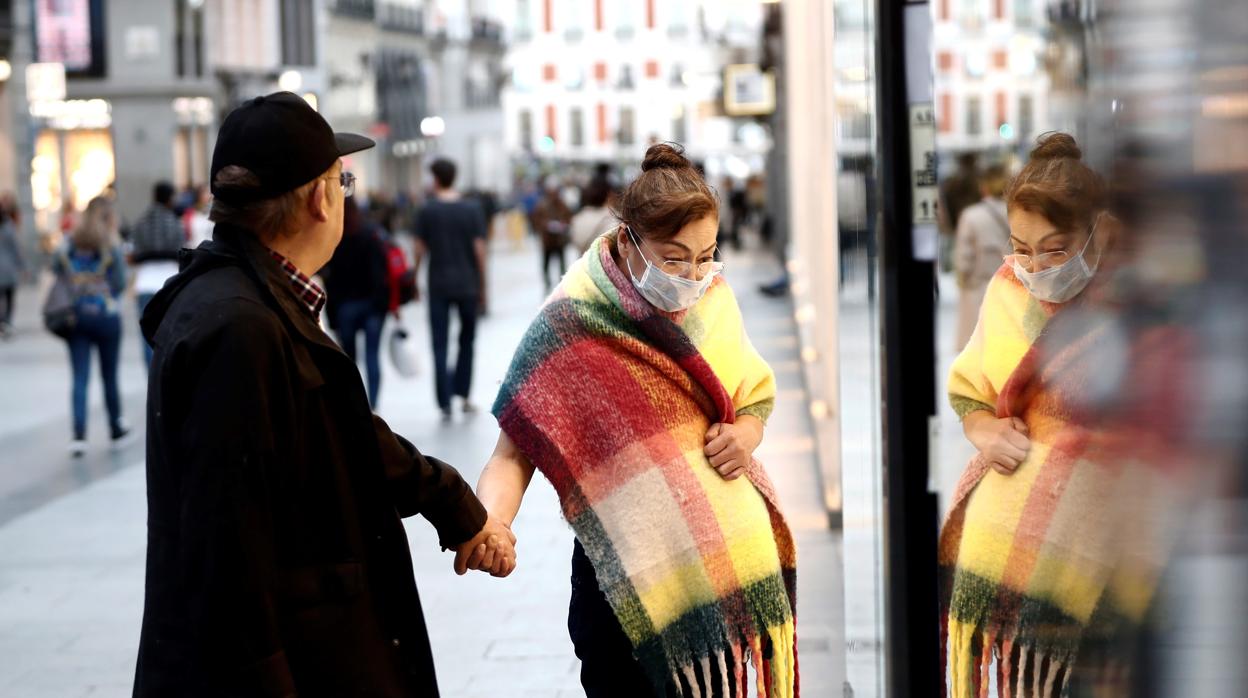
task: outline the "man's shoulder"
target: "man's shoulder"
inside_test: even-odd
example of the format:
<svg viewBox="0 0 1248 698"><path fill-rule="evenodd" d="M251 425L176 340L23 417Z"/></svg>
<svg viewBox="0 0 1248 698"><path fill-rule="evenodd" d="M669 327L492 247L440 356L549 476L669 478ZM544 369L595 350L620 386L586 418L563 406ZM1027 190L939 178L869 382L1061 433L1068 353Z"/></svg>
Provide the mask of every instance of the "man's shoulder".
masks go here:
<svg viewBox="0 0 1248 698"><path fill-rule="evenodd" d="M277 313L265 303L264 297L253 280L240 268L232 266L224 266L201 273L188 281L171 304L170 312L190 319L201 332L212 332L222 328L238 328L243 331L280 327L281 323Z"/></svg>

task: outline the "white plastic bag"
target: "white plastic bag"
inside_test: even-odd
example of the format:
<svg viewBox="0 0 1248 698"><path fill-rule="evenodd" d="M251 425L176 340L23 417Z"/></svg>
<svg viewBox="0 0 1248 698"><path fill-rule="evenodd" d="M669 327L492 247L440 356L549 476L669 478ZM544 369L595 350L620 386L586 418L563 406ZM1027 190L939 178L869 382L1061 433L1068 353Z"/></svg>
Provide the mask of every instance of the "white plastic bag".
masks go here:
<svg viewBox="0 0 1248 698"><path fill-rule="evenodd" d="M415 378L419 373L419 355L414 336L400 323L389 336L389 351L392 363L399 375L405 378Z"/></svg>

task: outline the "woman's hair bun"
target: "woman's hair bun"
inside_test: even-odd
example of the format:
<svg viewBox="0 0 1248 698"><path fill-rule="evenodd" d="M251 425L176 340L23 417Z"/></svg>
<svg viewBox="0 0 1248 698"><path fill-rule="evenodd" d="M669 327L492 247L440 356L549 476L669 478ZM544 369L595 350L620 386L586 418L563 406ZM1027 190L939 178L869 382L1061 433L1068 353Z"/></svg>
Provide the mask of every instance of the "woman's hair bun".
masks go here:
<svg viewBox="0 0 1248 698"><path fill-rule="evenodd" d="M1045 160L1069 158L1077 161L1082 159L1082 152L1072 135L1060 132L1049 132L1038 137L1036 146L1030 153L1030 160Z"/></svg>
<svg viewBox="0 0 1248 698"><path fill-rule="evenodd" d="M672 143L659 143L648 148L641 166L643 172L655 169L677 169L692 168L691 162L683 155L684 149L680 145Z"/></svg>

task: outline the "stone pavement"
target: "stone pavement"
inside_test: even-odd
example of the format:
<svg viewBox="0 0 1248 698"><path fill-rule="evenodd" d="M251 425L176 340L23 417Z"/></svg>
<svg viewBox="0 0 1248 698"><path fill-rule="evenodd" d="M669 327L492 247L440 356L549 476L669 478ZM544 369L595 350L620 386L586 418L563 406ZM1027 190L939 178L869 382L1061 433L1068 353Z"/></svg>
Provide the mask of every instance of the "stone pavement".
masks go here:
<svg viewBox="0 0 1248 698"><path fill-rule="evenodd" d="M0 346L0 631L0 696L73 698L129 695L141 616L146 516L141 444L116 455L106 452L98 396L93 396L93 453L76 463L65 455L68 427L68 369L63 346L40 332L36 310L42 295L26 288L20 304L19 339ZM439 552L433 529L419 518L406 521L415 567L429 626L443 695L453 698L579 696L578 665L567 636L566 621L572 536L560 516L552 487L538 477L532 485L516 524L520 566L510 579L496 580L484 575L454 576L450 554ZM738 291L752 338L777 371L780 389L778 407L759 454L775 479L800 546L799 630L805 696L840 696L844 677L840 537L825 528L790 303L762 298L754 288L775 269L762 254L730 257L728 277ZM497 425L488 413L439 423L427 363L419 378L402 379L386 367L379 413L423 450L457 465L474 484L497 438ZM513 350L541 300L537 251L527 248L493 254L491 263L492 313L479 327L474 401L488 408L503 376ZM129 320L122 379L130 420L141 427L144 378L133 319ZM407 324L423 345L428 343L423 305L408 311Z"/></svg>

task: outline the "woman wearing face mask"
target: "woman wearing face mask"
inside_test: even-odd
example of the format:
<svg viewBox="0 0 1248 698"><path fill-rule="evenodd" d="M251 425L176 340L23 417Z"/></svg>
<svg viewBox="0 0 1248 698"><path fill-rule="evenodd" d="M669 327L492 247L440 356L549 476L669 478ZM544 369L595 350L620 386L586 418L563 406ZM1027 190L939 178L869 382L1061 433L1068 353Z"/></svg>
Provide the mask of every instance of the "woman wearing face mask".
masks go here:
<svg viewBox="0 0 1248 698"><path fill-rule="evenodd" d="M746 696L751 673L760 696L795 696L797 669L794 616L795 549L766 472L753 457L775 399L775 376L745 335L737 303L716 259L717 196L678 149L664 143L649 148L639 177L625 189L612 211L621 223L615 232L599 238L553 293L523 340L494 408L503 433L478 485L479 496L493 514L511 523L535 469L550 479L577 539L573 553L569 631L582 665L581 680L588 696ZM510 571L515 560L492 560L487 556L469 562L497 573Z"/></svg>
<svg viewBox="0 0 1248 698"><path fill-rule="evenodd" d="M952 681L950 696L986 695L989 667L995 666L1000 695L1051 697L1064 695L1085 665L1105 656L1088 650L1096 636L1112 639L1117 630L1102 631L1115 623L1140 623L1153 580L1138 568L1139 560L1123 559L1124 544L1150 535L1143 524L1125 532L1133 515L1127 492L1145 477L1122 478L1125 440L1097 423L1087 407L1092 374L1112 368L1095 350L1100 337L1095 314L1080 308L1105 271L1120 224L1107 212L1108 190L1101 177L1082 162L1080 150L1071 136L1054 132L1041 137L1028 163L1005 191L1012 252L989 284L974 334L953 366L949 382L950 400L978 454L963 475L941 537L940 562L944 569L945 651Z"/></svg>

